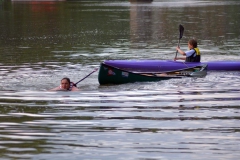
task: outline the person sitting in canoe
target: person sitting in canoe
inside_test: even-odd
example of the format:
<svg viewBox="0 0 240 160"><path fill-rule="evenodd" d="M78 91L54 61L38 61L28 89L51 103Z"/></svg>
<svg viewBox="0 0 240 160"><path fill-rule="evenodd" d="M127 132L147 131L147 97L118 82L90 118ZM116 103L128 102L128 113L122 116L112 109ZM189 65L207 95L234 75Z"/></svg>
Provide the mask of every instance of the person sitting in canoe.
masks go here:
<svg viewBox="0 0 240 160"><path fill-rule="evenodd" d="M62 79L61 82L60 86L59 86L55 88L50 90L51 91L78 91L80 90L76 87L75 87L73 82L71 82L69 78L66 77Z"/></svg>
<svg viewBox="0 0 240 160"><path fill-rule="evenodd" d="M176 57L174 60L174 61L179 60L185 60L185 62L200 62L201 57L199 49L197 47L197 41L193 39L190 39L188 42L188 47L190 50L185 52L181 50L179 46L177 46L176 50L181 54L185 56L186 57Z"/></svg>

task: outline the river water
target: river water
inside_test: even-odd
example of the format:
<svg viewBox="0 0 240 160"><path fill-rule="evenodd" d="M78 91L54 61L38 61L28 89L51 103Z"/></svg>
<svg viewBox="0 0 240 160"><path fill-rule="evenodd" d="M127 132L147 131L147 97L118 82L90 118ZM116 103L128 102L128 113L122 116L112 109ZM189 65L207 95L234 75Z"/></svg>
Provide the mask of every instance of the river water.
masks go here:
<svg viewBox="0 0 240 160"><path fill-rule="evenodd" d="M151 3L131 3L127 1L79 1L25 2L0 0L0 159L33 159L37 160L52 159L138 159L187 160L238 159L240 155L240 97L240 72L219 72L209 71L205 78L188 78L154 82L137 83L103 86L99 85L96 72L78 84L81 92L53 92L47 91L59 85L60 79L66 76L75 82L83 78L99 66L102 61L108 59L173 59L179 36L178 25L182 24L185 28L184 35L180 43L182 50L187 49L187 41L191 38L196 38L202 54L202 61L217 60L239 60L240 50L240 1L236 0L230 1L209 0L198 1L192 0L179 2L173 0L167 1L155 0Z"/></svg>

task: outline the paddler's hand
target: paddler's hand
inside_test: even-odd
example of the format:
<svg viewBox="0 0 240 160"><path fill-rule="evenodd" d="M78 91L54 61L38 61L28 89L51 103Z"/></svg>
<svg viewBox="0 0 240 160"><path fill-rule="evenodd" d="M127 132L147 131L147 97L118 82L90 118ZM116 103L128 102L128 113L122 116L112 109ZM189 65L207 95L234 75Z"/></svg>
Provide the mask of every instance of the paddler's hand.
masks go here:
<svg viewBox="0 0 240 160"><path fill-rule="evenodd" d="M178 45L176 48L176 51L179 51L180 49L180 47Z"/></svg>

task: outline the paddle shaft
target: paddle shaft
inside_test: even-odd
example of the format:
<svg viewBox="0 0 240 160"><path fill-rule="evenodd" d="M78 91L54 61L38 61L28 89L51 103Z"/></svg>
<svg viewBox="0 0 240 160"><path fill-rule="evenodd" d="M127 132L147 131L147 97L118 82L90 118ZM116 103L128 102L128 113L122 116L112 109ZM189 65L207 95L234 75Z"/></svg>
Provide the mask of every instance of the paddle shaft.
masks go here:
<svg viewBox="0 0 240 160"><path fill-rule="evenodd" d="M96 68L96 69L83 78L74 84L74 86L78 86L76 85L85 79L98 70L98 68Z"/></svg>
<svg viewBox="0 0 240 160"><path fill-rule="evenodd" d="M177 57L178 50L176 51L175 60ZM180 39L179 37L178 44L178 48L180 44Z"/></svg>
<svg viewBox="0 0 240 160"><path fill-rule="evenodd" d="M180 42L181 37L182 38L184 30L184 28L180 23L179 28L179 35L178 46L179 48ZM175 60L177 57L178 50L176 51Z"/></svg>

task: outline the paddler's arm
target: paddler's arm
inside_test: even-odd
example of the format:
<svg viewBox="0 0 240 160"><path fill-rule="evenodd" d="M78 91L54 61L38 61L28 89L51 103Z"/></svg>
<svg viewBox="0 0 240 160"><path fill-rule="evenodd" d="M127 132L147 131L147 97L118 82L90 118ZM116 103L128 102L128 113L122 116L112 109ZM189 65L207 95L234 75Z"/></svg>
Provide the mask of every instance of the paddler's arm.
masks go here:
<svg viewBox="0 0 240 160"><path fill-rule="evenodd" d="M182 54L182 55L186 56L186 53L180 49L181 48L177 46L176 51L177 49L178 53Z"/></svg>
<svg viewBox="0 0 240 160"><path fill-rule="evenodd" d="M175 60L173 61L180 60L186 60L186 57L178 57L173 59Z"/></svg>
<svg viewBox="0 0 240 160"><path fill-rule="evenodd" d="M179 60L186 60L186 53L185 52L181 50L179 46L177 46L176 50L178 50L176 51L184 56L185 57L176 57L175 56L174 61Z"/></svg>

